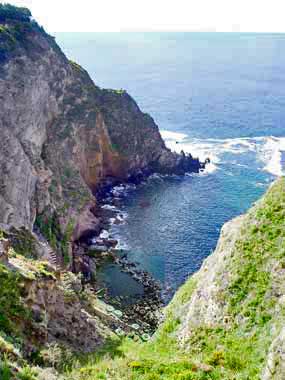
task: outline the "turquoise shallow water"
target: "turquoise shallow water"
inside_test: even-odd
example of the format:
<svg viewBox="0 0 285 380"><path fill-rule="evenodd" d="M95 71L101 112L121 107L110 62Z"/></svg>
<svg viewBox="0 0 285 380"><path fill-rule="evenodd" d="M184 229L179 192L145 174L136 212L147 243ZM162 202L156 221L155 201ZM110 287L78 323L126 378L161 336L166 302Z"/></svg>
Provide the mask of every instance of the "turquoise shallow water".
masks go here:
<svg viewBox="0 0 285 380"><path fill-rule="evenodd" d="M118 266L110 262L109 263L105 263L98 269L97 276L98 285L102 284L102 288L108 288L108 295L111 297L118 297L124 295L126 302L132 302L132 300L140 297L144 294L144 290L143 286L132 278L126 273L122 272Z"/></svg>
<svg viewBox="0 0 285 380"><path fill-rule="evenodd" d="M112 234L120 240L121 246L127 249L130 258L138 262L141 267L148 270L166 286L171 286L174 291L188 276L199 268L203 259L214 249L223 223L246 210L266 189L272 180L283 173L285 145L285 56L281 54L285 47L285 34L220 34L174 33L70 34L57 34L57 41L69 57L84 65L98 86L110 88L125 88L135 98L143 111L148 112L155 118L169 147L173 149L189 151L201 157L211 156L212 162L207 174L182 177L153 178L128 193L123 199L121 209L126 217L123 224L112 227Z"/></svg>

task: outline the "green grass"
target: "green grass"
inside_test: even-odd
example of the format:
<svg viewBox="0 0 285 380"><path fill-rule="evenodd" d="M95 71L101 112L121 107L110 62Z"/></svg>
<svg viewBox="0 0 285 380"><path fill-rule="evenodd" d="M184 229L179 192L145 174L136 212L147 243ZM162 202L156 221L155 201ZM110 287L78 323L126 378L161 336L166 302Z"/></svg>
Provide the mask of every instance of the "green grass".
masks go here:
<svg viewBox="0 0 285 380"><path fill-rule="evenodd" d="M14 333L17 325L17 321L21 320L25 320L29 319L29 314L26 309L23 305L21 297L21 292L20 275L16 272L9 270L4 266L0 263L0 284L1 282L0 291L0 331L7 333Z"/></svg>
<svg viewBox="0 0 285 380"><path fill-rule="evenodd" d="M6 355L2 358L0 356L0 379L3 380L12 380L12 372L10 367L9 362Z"/></svg>
<svg viewBox="0 0 285 380"><path fill-rule="evenodd" d="M179 346L176 337L183 318L182 306L190 300L196 285L197 277L190 278L180 289L166 310L166 319L150 342L135 342L129 338L119 339L108 345L105 350L78 361L66 378L70 380L94 380L98 379L119 380L199 380L204 379L245 380L258 380L264 366L269 346L272 341L272 326L278 327L284 321L285 311L280 309L277 315L273 309L278 299L273 290L279 285L272 267L285 269L285 188L284 177L274 184L263 199L248 213L241 231L241 237L236 243L233 255L227 265L229 284L222 292L221 297L226 303L225 307L231 321L228 327L210 326L193 327L186 345L187 349Z"/></svg>
<svg viewBox="0 0 285 380"><path fill-rule="evenodd" d="M126 93L126 90L122 89L103 89L106 91L110 93L116 94L118 95L122 95Z"/></svg>
<svg viewBox="0 0 285 380"><path fill-rule="evenodd" d="M30 367L31 366L26 365L21 369L17 375L18 379L21 380L37 380L37 372Z"/></svg>
<svg viewBox="0 0 285 380"><path fill-rule="evenodd" d="M31 324L31 318L30 313L25 306L22 300L21 293L22 288L21 278L18 273L8 269L4 266L0 265L0 341L0 380L36 380L36 374L25 361L21 356L21 352L23 339L23 333L22 328L25 324L25 334L29 335L29 331ZM19 371L16 378L13 371L17 358L24 368L21 368L17 362Z"/></svg>

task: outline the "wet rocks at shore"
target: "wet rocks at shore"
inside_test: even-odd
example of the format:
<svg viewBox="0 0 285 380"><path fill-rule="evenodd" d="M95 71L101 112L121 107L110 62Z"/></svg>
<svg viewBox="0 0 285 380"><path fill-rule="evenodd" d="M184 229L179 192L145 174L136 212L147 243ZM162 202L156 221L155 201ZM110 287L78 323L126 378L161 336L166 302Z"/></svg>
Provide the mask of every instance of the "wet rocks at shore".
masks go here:
<svg viewBox="0 0 285 380"><path fill-rule="evenodd" d="M122 311L121 319L128 325L137 324L141 333L152 333L156 328L161 319L161 309L165 304L163 300L169 298L163 294L168 292L162 288L158 282L146 271L140 268L138 264L129 260L127 252L119 248L119 243L110 233L110 225L115 224L124 223L126 216L121 209L122 200L132 191L137 187L136 183L132 178L132 182L126 184L114 183L110 178L101 189L100 195L97 205L95 212L96 216L100 222L99 227L94 234L81 242L89 271L85 276L87 282L91 280L91 285L97 293L99 297L109 304L114 306L116 310ZM124 273L141 286L142 292L135 293L137 286L134 286L134 295L118 294L118 291L114 292L109 288L115 286L112 276L118 276L118 272ZM104 279L104 271L109 271L111 266L113 269L115 265L116 268L115 273L112 268L112 275L108 274L108 280ZM139 184L145 178L143 175L139 179ZM128 277L124 277L122 281L129 282ZM98 273L101 273L101 279L98 281ZM130 288L134 284L130 281Z"/></svg>
<svg viewBox="0 0 285 380"><path fill-rule="evenodd" d="M103 254L97 255L96 265L101 266L104 260L111 260L114 264L118 266L121 271L127 274L134 280L142 285L144 293L130 298L123 295L114 297L110 295L107 288L102 294L103 299L108 303L112 304L123 312L122 318L126 323L131 324L135 323L139 325L139 329L145 332L151 333L156 329L161 317L160 311L163 306L161 295L161 288L158 282L153 279L150 274L145 271L138 268L136 264L128 260L125 254L122 258L121 258L116 255L116 250L111 250ZM96 275L95 277L95 288L96 286Z"/></svg>
<svg viewBox="0 0 285 380"><path fill-rule="evenodd" d="M89 266L90 273L86 276L87 282L91 281L91 283L99 297L109 304L114 306L116 310L122 311L121 319L129 325L135 324L139 326L138 330L143 334L151 334L156 328L161 318L160 311L163 305L161 294L161 286L148 272L143 270L135 263L129 260L126 252L118 248L118 241L111 236L108 231L110 224L116 220L118 224L123 221L118 217L121 213L118 208L120 200L119 195L122 197L124 188L120 187L116 197L109 196L112 194L107 193L108 203L100 203L97 210L100 222L100 231L96 235L80 243ZM142 286L143 290L143 294L139 294L132 297L122 295L114 297L109 293L107 286L102 289L102 285L97 282L97 270L104 266L107 261L112 263L118 267L120 271L125 273Z"/></svg>

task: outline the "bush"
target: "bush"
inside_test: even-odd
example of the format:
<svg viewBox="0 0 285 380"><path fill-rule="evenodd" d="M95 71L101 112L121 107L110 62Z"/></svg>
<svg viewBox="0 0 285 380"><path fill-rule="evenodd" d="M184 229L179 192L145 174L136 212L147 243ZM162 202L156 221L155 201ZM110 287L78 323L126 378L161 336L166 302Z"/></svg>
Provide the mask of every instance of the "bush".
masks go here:
<svg viewBox="0 0 285 380"><path fill-rule="evenodd" d="M7 332L15 332L14 325L14 321L18 319L28 319L28 314L22 303L20 292L19 280L19 275L15 272L9 270L4 266L0 264L0 284L1 282L0 291L0 330Z"/></svg>

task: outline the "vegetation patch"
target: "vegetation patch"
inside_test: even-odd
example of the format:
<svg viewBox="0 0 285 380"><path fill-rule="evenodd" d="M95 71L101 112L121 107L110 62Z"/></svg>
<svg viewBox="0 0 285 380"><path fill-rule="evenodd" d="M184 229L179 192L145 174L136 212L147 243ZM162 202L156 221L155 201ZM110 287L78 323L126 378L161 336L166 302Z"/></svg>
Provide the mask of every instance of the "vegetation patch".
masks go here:
<svg viewBox="0 0 285 380"><path fill-rule="evenodd" d="M71 60L69 60L70 65L76 70L79 71L84 71L85 73L85 70L77 63Z"/></svg>
<svg viewBox="0 0 285 380"><path fill-rule="evenodd" d="M19 321L24 321L29 319L29 314L24 305L22 301L21 294L21 277L19 273L8 269L4 266L0 264L0 284L1 282L0 291L0 331L6 333L10 333L14 334L17 328Z"/></svg>
<svg viewBox="0 0 285 380"><path fill-rule="evenodd" d="M58 251L62 255L65 265L69 265L69 247L74 227L74 223L72 219L68 222L64 232L62 232L59 223L57 214L55 212L51 215L45 214L38 215L35 221L35 225L37 226L55 251Z"/></svg>
<svg viewBox="0 0 285 380"><path fill-rule="evenodd" d="M15 21L25 22L29 22L31 17L31 13L29 9L22 7L18 7L8 4L0 4L0 23L8 22L12 20Z"/></svg>
<svg viewBox="0 0 285 380"><path fill-rule="evenodd" d="M126 93L126 90L122 89L103 89L106 91L110 93L116 94L118 95L122 95Z"/></svg>
<svg viewBox="0 0 285 380"><path fill-rule="evenodd" d="M35 239L32 233L24 228L18 229L12 228L9 232L8 237L13 249L19 254L27 258L36 259L37 259L36 246L35 248L36 243Z"/></svg>

